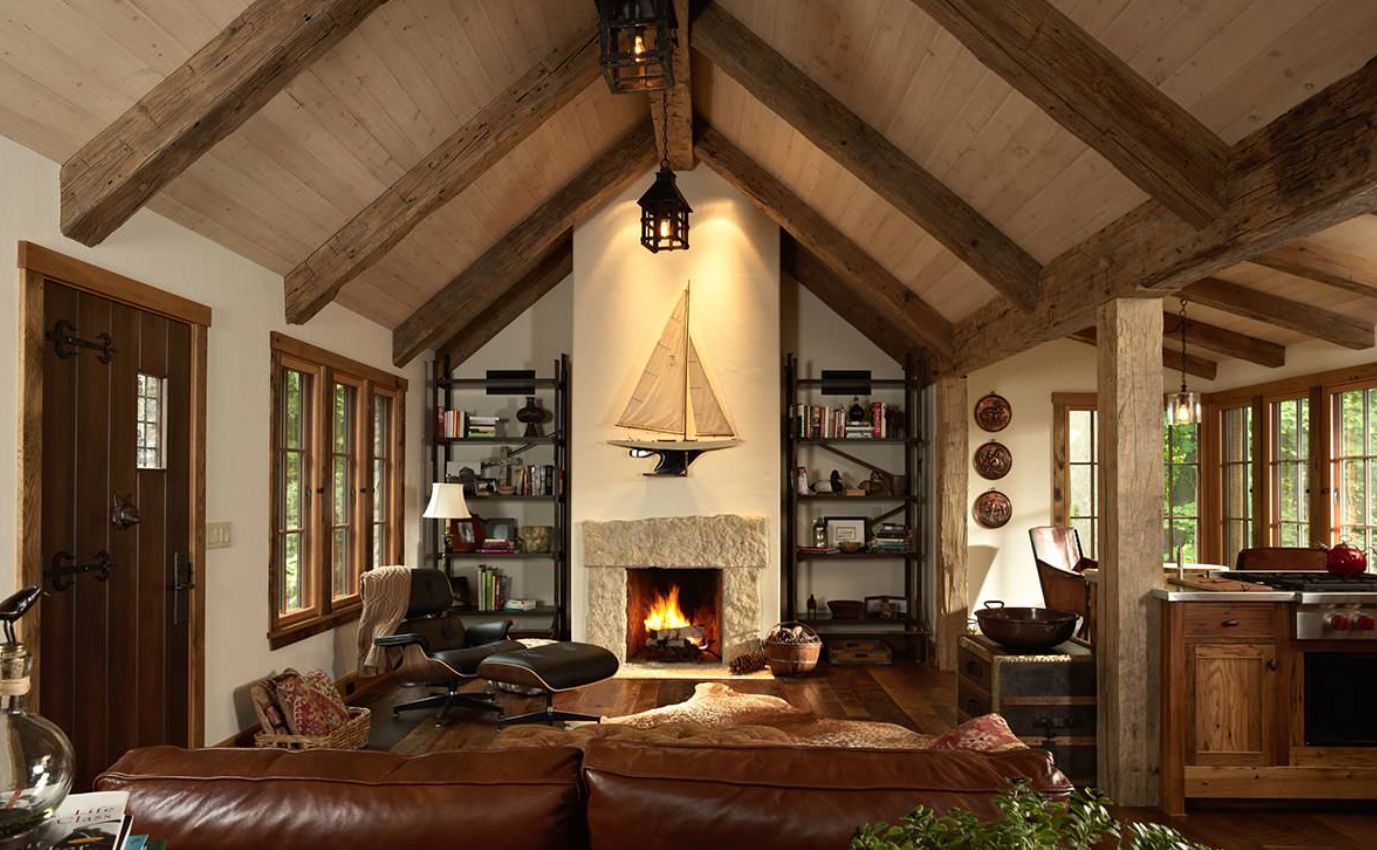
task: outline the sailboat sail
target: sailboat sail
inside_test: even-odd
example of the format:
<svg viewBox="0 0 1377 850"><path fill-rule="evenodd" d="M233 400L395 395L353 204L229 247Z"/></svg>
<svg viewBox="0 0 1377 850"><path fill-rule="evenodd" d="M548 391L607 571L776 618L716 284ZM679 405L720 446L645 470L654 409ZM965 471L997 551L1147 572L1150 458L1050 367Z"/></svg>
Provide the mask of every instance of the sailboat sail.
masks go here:
<svg viewBox="0 0 1377 850"><path fill-rule="evenodd" d="M725 413L711 387L694 342L690 336L688 343L688 369L687 373L689 402L692 413L694 432L700 436L734 437L735 435Z"/></svg>
<svg viewBox="0 0 1377 850"><path fill-rule="evenodd" d="M686 406L686 388L687 372L685 363L688 339L686 326L688 294L686 290L670 317L659 339L626 407L617 421L617 426L681 435L685 434L687 421Z"/></svg>

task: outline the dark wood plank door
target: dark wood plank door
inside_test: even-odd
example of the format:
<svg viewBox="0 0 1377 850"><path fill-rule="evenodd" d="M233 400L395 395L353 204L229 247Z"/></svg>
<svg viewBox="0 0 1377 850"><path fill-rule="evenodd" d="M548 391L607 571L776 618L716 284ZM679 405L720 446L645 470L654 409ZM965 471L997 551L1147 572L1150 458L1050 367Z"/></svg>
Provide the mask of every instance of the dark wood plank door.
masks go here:
<svg viewBox="0 0 1377 850"><path fill-rule="evenodd" d="M45 581L38 663L40 712L66 730L77 754L77 788L87 789L95 775L132 747L166 743L188 745L189 632L187 610L191 572L189 553L190 326L48 280L44 286L44 321L42 547Z"/></svg>

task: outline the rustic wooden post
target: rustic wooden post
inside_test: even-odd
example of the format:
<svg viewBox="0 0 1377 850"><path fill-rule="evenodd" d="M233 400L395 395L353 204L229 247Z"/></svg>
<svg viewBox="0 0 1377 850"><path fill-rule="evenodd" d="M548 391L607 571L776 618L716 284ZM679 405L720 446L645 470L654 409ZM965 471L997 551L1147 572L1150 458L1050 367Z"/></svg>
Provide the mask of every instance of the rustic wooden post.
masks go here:
<svg viewBox="0 0 1377 850"><path fill-rule="evenodd" d="M1102 533L1096 641L1099 700L1098 725L1099 785L1118 803L1132 807L1157 804L1157 696L1160 661L1149 634L1150 591L1162 572L1163 417L1163 379L1161 356L1163 324L1160 301L1152 299L1116 299L1097 309L1099 446Z"/></svg>
<svg viewBox="0 0 1377 850"><path fill-rule="evenodd" d="M940 378L935 385L935 419L934 440L936 556L936 629L937 661L940 670L955 670L957 663L959 637L966 632L969 603L967 577L968 561L967 538L968 474L969 464L967 406L967 379L963 376Z"/></svg>

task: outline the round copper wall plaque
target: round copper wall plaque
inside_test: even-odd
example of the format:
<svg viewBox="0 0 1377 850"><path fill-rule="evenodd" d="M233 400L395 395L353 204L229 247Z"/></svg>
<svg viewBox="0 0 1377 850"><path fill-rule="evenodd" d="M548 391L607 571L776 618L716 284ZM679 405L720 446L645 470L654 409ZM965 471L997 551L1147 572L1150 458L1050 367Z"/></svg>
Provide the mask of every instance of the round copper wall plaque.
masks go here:
<svg viewBox="0 0 1377 850"><path fill-rule="evenodd" d="M1010 472L1012 465L1012 456L1010 451L1006 446L999 442L991 440L977 448L974 455L974 465L978 473L987 480L997 480L1003 478Z"/></svg>
<svg viewBox="0 0 1377 850"><path fill-rule="evenodd" d="M997 490L990 490L977 497L973 509L973 513L976 520L982 527L989 529L1001 528L1011 520L1012 508L1009 498L1003 493Z"/></svg>
<svg viewBox="0 0 1377 850"><path fill-rule="evenodd" d="M974 418L978 425L987 432L999 432L1006 428L1010 423L1012 416L1011 404L1003 397L995 393L989 393L978 400L974 409Z"/></svg>

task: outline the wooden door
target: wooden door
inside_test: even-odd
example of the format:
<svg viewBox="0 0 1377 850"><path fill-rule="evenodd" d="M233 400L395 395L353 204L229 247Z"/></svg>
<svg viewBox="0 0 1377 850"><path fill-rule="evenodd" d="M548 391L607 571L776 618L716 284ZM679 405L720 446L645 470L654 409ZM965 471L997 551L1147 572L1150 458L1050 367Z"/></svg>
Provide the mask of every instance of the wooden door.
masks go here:
<svg viewBox="0 0 1377 850"><path fill-rule="evenodd" d="M190 530L191 327L185 324L46 279L43 286L44 344L43 365L41 538L44 585L38 661L40 712L67 731L77 755L77 788L87 788L94 776L131 747L167 743L188 745Z"/></svg>
<svg viewBox="0 0 1377 850"><path fill-rule="evenodd" d="M1274 644L1218 643L1196 643L1188 649L1187 674L1192 718L1188 725L1189 741L1186 756L1186 764L1221 766L1247 766L1272 764L1275 755L1276 691L1278 686L1276 650Z"/></svg>

